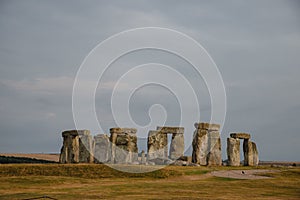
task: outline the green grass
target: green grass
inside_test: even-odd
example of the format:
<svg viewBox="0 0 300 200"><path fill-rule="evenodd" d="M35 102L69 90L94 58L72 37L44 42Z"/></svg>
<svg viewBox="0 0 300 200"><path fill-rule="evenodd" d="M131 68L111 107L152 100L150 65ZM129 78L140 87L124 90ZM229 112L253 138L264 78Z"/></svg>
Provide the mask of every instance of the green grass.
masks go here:
<svg viewBox="0 0 300 200"><path fill-rule="evenodd" d="M244 167L239 168L225 167L187 167L169 166L154 172L146 173L138 173L134 174L117 171L105 165L87 165L31 164L13 164L9 165L0 165L0 199L23 199L36 197L40 197L46 195L58 199L165 199L270 199L300 199L300 168L282 168L278 172L265 174L272 177L272 179L252 180L242 180L226 178L213 177L209 175L209 172L214 170L245 169ZM127 166L138 168L141 166Z"/></svg>

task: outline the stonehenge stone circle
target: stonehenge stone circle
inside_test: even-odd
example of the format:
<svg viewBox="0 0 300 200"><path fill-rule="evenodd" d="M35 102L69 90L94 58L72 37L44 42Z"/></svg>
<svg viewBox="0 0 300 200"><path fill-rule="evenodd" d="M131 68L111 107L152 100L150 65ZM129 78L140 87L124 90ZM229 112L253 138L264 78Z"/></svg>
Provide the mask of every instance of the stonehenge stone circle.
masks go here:
<svg viewBox="0 0 300 200"><path fill-rule="evenodd" d="M151 130L148 132L147 149L147 156L144 150L140 153L142 158L138 159L137 134L136 136L137 129L133 128L110 128L110 136L104 134L99 134L93 137L88 130L68 130L62 132L63 141L59 161L61 163L100 163L123 164L163 165L167 164L182 165L192 165L197 166L201 165L216 166L222 165L221 149L220 128L220 124L200 123L194 123L195 129L193 136L192 147L193 147L192 156L184 156L184 127L178 127L158 126L156 130ZM228 160L227 164L230 166L240 166L240 140L243 140L244 166L256 166L259 162L258 152L256 144L250 140L251 136L247 133L230 133L230 137L227 140L227 154ZM172 134L170 149L168 149L168 134Z"/></svg>
<svg viewBox="0 0 300 200"><path fill-rule="evenodd" d="M243 139L243 143L244 163L245 166L257 166L259 162L258 153L258 151L255 143L249 140L251 139L250 134L246 133L231 133L229 138L227 138L227 147L228 165L233 166L240 166L240 141L238 140Z"/></svg>
<svg viewBox="0 0 300 200"><path fill-rule="evenodd" d="M219 130L220 129L220 125L216 124L202 123L195 123L194 125L196 129L194 132L192 146L193 144L192 161L192 162L201 165L217 165L217 166L222 164L221 149L221 142Z"/></svg>

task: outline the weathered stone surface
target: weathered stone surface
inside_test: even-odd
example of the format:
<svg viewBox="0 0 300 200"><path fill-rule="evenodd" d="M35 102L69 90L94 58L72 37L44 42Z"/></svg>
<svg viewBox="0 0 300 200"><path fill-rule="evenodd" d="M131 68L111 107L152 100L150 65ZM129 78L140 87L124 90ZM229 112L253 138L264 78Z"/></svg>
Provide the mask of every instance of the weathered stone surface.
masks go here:
<svg viewBox="0 0 300 200"><path fill-rule="evenodd" d="M199 129L201 130L196 130L194 133L192 145L193 145L192 160L192 162L198 164L203 165L207 165L208 144L208 130L204 129Z"/></svg>
<svg viewBox="0 0 300 200"><path fill-rule="evenodd" d="M179 158L181 156L183 156L184 152L184 137L183 133L177 134L179 133L173 133L171 142L169 156L170 154L170 159L175 160Z"/></svg>
<svg viewBox="0 0 300 200"><path fill-rule="evenodd" d="M168 141L167 134L163 133L159 131L149 131L148 135L148 139L147 143L148 147L147 159L150 160L157 158L165 159L168 158Z"/></svg>
<svg viewBox="0 0 300 200"><path fill-rule="evenodd" d="M254 166L258 165L259 161L257 148L255 143L251 141L250 140L250 134L246 133L232 133L231 132L230 137L232 137L227 139L227 146L228 164L232 166L239 166L240 161L239 144L239 139L244 139L243 143L244 163L245 166Z"/></svg>
<svg viewBox="0 0 300 200"><path fill-rule="evenodd" d="M110 129L111 137L110 135L111 147L111 157L110 162L115 163L132 163L137 161L138 159L138 153L137 142L136 129L132 128L112 128Z"/></svg>
<svg viewBox="0 0 300 200"><path fill-rule="evenodd" d="M247 166L257 166L259 162L258 153L258 151L255 143L249 140L244 140L243 146L244 154L244 165Z"/></svg>
<svg viewBox="0 0 300 200"><path fill-rule="evenodd" d="M172 133L175 134L173 133L182 134L184 133L184 127L168 127L166 126L162 127L158 126L157 129L157 131L161 131L159 132L167 134L170 133Z"/></svg>
<svg viewBox="0 0 300 200"><path fill-rule="evenodd" d="M181 156L181 157L177 159L179 160L186 161L187 163L191 163L192 161L192 156Z"/></svg>
<svg viewBox="0 0 300 200"><path fill-rule="evenodd" d="M130 151L129 153L127 145L117 145L115 149L115 154L114 163L123 164L129 163L133 162L131 160Z"/></svg>
<svg viewBox="0 0 300 200"><path fill-rule="evenodd" d="M228 163L229 166L240 166L240 140L237 138L227 138L227 147Z"/></svg>
<svg viewBox="0 0 300 200"><path fill-rule="evenodd" d="M246 139L250 139L251 135L250 137L250 134L246 133L231 133L230 136L231 138Z"/></svg>
<svg viewBox="0 0 300 200"><path fill-rule="evenodd" d="M119 134L117 135L116 144L118 146L123 145L127 146L128 143L130 139L128 136L128 134Z"/></svg>
<svg viewBox="0 0 300 200"><path fill-rule="evenodd" d="M188 161L176 160L175 161L171 163L171 165L178 166L187 166L188 163L186 162Z"/></svg>
<svg viewBox="0 0 300 200"><path fill-rule="evenodd" d="M79 140L78 131L74 130L69 130L71 131L65 131L62 133L63 139L63 145L61 149L60 159L60 163L78 163L79 161Z"/></svg>
<svg viewBox="0 0 300 200"><path fill-rule="evenodd" d="M251 141L247 139L245 139L243 143L244 160L244 165L247 166L254 166L253 157L253 146Z"/></svg>
<svg viewBox="0 0 300 200"><path fill-rule="evenodd" d="M62 133L63 139L63 146L61 150L60 161L62 163L89 163L93 162L93 141L89 130L68 130L70 131L65 131Z"/></svg>
<svg viewBox="0 0 300 200"><path fill-rule="evenodd" d="M208 140L209 152L207 156L207 165L214 166L221 166L222 164L222 160L221 143L220 135L219 131L210 131L209 129L208 136Z"/></svg>
<svg viewBox="0 0 300 200"><path fill-rule="evenodd" d="M89 135L89 130L88 132L84 131L86 132L79 132L79 162L82 163L92 163L94 162L94 158L93 153L94 152L93 145L93 139L91 135ZM82 133L84 134L81 134Z"/></svg>
<svg viewBox="0 0 300 200"><path fill-rule="evenodd" d="M146 159L145 152L146 151L142 150L141 155L141 164L146 164Z"/></svg>
<svg viewBox="0 0 300 200"><path fill-rule="evenodd" d="M220 127L221 126L217 124L201 123L196 123L194 124L196 129L194 133L193 142L193 146L192 161L197 164L204 165L216 165L218 166L222 164L221 149L221 143L219 131Z"/></svg>
<svg viewBox="0 0 300 200"><path fill-rule="evenodd" d="M194 125L196 129L202 129L216 131L220 130L220 125L218 124L213 124L205 123L201 122L203 123L195 123Z"/></svg>
<svg viewBox="0 0 300 200"><path fill-rule="evenodd" d="M132 128L121 128L118 127L114 128L110 128L110 133L126 133L131 134L129 133L136 134L137 130L138 129Z"/></svg>
<svg viewBox="0 0 300 200"><path fill-rule="evenodd" d="M109 161L110 154L111 150L110 146L110 141L108 135L104 134L99 134L94 137L94 153L95 163L105 163Z"/></svg>
<svg viewBox="0 0 300 200"><path fill-rule="evenodd" d="M254 166L258 166L259 162L258 150L256 144L257 143L252 142L253 154L253 164Z"/></svg>

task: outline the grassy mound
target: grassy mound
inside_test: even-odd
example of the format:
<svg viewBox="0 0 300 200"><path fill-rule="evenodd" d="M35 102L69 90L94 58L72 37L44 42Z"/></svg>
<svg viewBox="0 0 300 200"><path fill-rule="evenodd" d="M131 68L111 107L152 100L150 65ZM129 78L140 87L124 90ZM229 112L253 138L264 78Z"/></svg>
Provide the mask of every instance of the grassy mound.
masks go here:
<svg viewBox="0 0 300 200"><path fill-rule="evenodd" d="M138 178L141 177L164 178L177 175L182 175L183 173L177 170L172 169L168 168L159 169L151 172L145 173L128 173L116 170L106 165L100 164L50 164L46 165L40 164L27 164L11 165L0 165L0 176L4 177L5 176L64 176L68 177L89 178L112 178L116 177L120 178L129 177L134 177ZM152 166L129 165L124 167L130 168L130 171L134 171L138 172L144 170L141 168L154 167Z"/></svg>

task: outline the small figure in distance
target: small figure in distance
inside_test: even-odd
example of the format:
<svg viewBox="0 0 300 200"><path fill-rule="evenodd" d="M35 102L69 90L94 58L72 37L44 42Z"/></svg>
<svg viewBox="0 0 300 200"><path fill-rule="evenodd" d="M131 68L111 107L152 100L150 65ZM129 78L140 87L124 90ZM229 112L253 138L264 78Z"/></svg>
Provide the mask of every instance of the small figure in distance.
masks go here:
<svg viewBox="0 0 300 200"><path fill-rule="evenodd" d="M244 170L243 172L242 170L242 174L245 174Z"/></svg>

